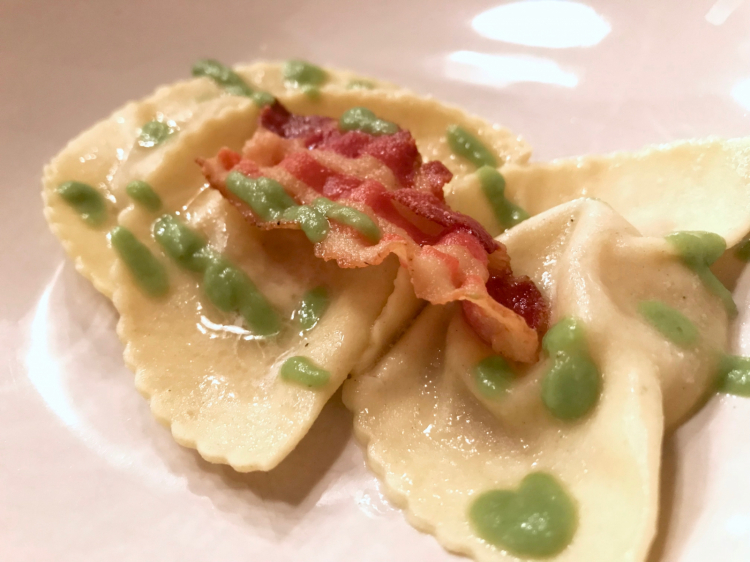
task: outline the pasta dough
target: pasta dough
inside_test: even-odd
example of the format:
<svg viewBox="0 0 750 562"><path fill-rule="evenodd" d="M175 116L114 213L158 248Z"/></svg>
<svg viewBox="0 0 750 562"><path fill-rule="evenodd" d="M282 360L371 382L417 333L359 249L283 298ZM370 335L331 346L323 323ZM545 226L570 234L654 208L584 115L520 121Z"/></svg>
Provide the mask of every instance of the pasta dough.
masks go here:
<svg viewBox="0 0 750 562"><path fill-rule="evenodd" d="M515 379L505 394L491 402L479 394L470 370L491 352L468 328L456 309L429 306L405 335L372 371L345 383L344 401L355 414L355 434L367 447L368 465L384 480L389 497L406 510L409 521L419 529L433 533L446 548L483 560L518 560L506 550L478 537L467 516L473 500L488 489L515 489L527 474L540 471L552 474L570 492L578 511L578 530L571 543L555 560L640 561L645 557L654 534L658 500L658 480L664 417L677 420L705 391L715 367L716 353L726 347L727 317L720 301L703 287L698 277L682 264L664 239L641 238L635 229L603 203L580 199L523 222L503 236L517 273L529 275L552 301L553 322L569 316L579 319L584 327L590 353L604 380L598 403L589 415L576 423L554 419L542 403L540 385L550 364L546 359ZM666 302L692 321L701 335L697 345L686 350L666 340L638 313L638 304L646 299Z"/></svg>

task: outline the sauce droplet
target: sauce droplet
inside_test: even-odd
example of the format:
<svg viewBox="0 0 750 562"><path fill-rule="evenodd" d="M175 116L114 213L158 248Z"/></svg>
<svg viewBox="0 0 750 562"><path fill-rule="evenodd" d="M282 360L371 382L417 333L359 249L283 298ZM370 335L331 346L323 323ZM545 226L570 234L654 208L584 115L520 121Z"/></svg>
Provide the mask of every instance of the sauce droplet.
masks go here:
<svg viewBox="0 0 750 562"><path fill-rule="evenodd" d="M386 135L390 135L396 133L399 129L396 124L379 118L371 111L363 107L354 107L344 112L339 119L339 128L346 131L358 130L375 136Z"/></svg>
<svg viewBox="0 0 750 562"><path fill-rule="evenodd" d="M590 356L587 347L582 323L576 319L569 317L563 319L550 329L543 339L542 346L552 360L552 364L542 379L542 401L550 413L558 419L569 421L580 419L591 411L597 403L600 395L602 382L600 373Z"/></svg>
<svg viewBox="0 0 750 562"><path fill-rule="evenodd" d="M134 201L150 211L155 212L161 208L162 204L160 197L147 182L140 180L135 180L126 185L126 192Z"/></svg>
<svg viewBox="0 0 750 562"><path fill-rule="evenodd" d="M479 179L483 193L488 201L498 222L503 229L508 229L529 218L529 214L524 210L510 201L505 196L505 189L506 185L504 177L494 168L490 166L483 166L477 170L476 174Z"/></svg>
<svg viewBox="0 0 750 562"><path fill-rule="evenodd" d="M513 373L507 361L500 356L489 356L478 363L474 368L474 377L475 383L480 394L489 399L496 399L502 397L507 393L514 378Z"/></svg>
<svg viewBox="0 0 750 562"><path fill-rule="evenodd" d="M322 212L330 219L353 228L363 235L368 241L374 244L378 242L382 235L380 229L375 221L368 215L356 209L334 202L326 198L322 197L317 199L313 202L313 206Z"/></svg>
<svg viewBox="0 0 750 562"><path fill-rule="evenodd" d="M698 330L692 322L677 310L660 301L653 300L639 302L638 309L639 314L655 328L665 337L674 343L682 347L688 347L699 339L699 334Z"/></svg>
<svg viewBox="0 0 750 562"><path fill-rule="evenodd" d="M723 393L732 394L745 397L750 397L750 358L737 356L726 355L721 358L719 369L719 374L717 382L718 390Z"/></svg>
<svg viewBox="0 0 750 562"><path fill-rule="evenodd" d="M485 166L497 167L497 159L482 142L463 128L457 125L452 125L447 128L446 135L447 141L449 146L454 153L470 161L478 168Z"/></svg>
<svg viewBox="0 0 750 562"><path fill-rule="evenodd" d="M164 267L148 248L133 235L131 231L121 226L117 226L110 232L109 237L113 248L124 263L141 289L151 296L158 297L167 293L169 288L167 273Z"/></svg>
<svg viewBox="0 0 750 562"><path fill-rule="evenodd" d="M317 325L320 320L327 309L330 301L327 289L321 286L306 292L303 296L298 309L295 313L298 322L303 331L308 331Z"/></svg>
<svg viewBox="0 0 750 562"><path fill-rule="evenodd" d="M471 505L469 511L469 519L478 536L493 545L506 549L516 556L538 558L548 557L559 553L569 545L577 529L578 524L577 507L561 484L551 475L541 472L536 472L528 475L522 480L517 490L493 490L482 493Z"/></svg>
<svg viewBox="0 0 750 562"><path fill-rule="evenodd" d="M143 147L148 148L154 147L166 141L175 131L165 122L155 120L145 123L141 129L138 139L138 144Z"/></svg>
<svg viewBox="0 0 750 562"><path fill-rule="evenodd" d="M295 383L314 388L322 387L327 384L330 379L330 373L326 370L320 367L307 358L300 356L295 356L286 360L281 367L280 372L280 376L284 381Z"/></svg>
<svg viewBox="0 0 750 562"><path fill-rule="evenodd" d="M232 95L242 96L251 98L258 106L263 106L272 104L276 101L274 96L266 92L257 91L250 87L235 71L215 60L211 59L204 59L196 62L192 68L192 75L196 77L207 77L211 79L228 93Z"/></svg>
<svg viewBox="0 0 750 562"><path fill-rule="evenodd" d="M106 205L103 197L96 189L88 184L77 181L68 181L59 185L57 189L58 195L76 211L86 223L92 226L99 226L105 222L107 215Z"/></svg>

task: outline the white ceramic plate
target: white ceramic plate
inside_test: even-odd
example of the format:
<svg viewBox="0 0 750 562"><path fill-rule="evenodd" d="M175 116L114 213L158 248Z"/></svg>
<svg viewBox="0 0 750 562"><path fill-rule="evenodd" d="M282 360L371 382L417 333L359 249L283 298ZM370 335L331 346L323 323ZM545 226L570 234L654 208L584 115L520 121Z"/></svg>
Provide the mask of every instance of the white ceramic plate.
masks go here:
<svg viewBox="0 0 750 562"><path fill-rule="evenodd" d="M536 159L626 148L687 137L747 135L750 131L750 4L741 0L632 0L628 2L519 2L494 12L492 2L380 0L376 2L314 1L113 2L0 0L0 237L3 249L0 309L0 559L11 561L237 561L453 561L431 537L416 532L382 497L351 435L351 418L336 397L293 455L272 473L244 475L202 461L193 451L180 448L152 417L122 362L112 306L75 273L43 222L39 192L42 165L72 137L127 100L147 94L157 86L188 75L193 60L210 55L229 63L294 56L375 75L459 105L522 133L536 149ZM750 401L724 396L715 400L666 444L662 530L651 562L750 561ZM736 335L737 352L743 347L741 324L750 323L750 279L742 278L737 294L742 312ZM743 349L750 355L750 326Z"/></svg>

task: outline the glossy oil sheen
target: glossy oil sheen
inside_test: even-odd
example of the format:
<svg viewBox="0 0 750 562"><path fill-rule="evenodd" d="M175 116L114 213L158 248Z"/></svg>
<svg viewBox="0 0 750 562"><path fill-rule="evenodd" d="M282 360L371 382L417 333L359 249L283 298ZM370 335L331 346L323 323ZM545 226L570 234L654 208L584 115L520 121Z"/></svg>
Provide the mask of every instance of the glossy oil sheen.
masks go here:
<svg viewBox="0 0 750 562"><path fill-rule="evenodd" d="M682 347L688 347L695 343L699 338L699 334L698 330L692 322L677 310L660 301L652 300L639 302L638 311L643 318L669 340Z"/></svg>
<svg viewBox="0 0 750 562"><path fill-rule="evenodd" d="M726 250L726 242L722 237L714 233L698 231L681 231L666 235L666 240L673 246L684 263L698 275L708 290L720 298L729 316L733 317L737 315L737 307L729 290L720 282L709 268Z"/></svg>
<svg viewBox="0 0 750 562"><path fill-rule="evenodd" d="M154 212L160 210L162 203L159 196L147 182L140 180L135 180L126 185L126 194L137 203L148 210Z"/></svg>
<svg viewBox="0 0 750 562"><path fill-rule="evenodd" d="M371 111L363 107L354 107L344 112L339 119L339 128L346 131L357 130L376 136L393 134L399 131L398 126L394 123L379 118Z"/></svg>
<svg viewBox="0 0 750 562"><path fill-rule="evenodd" d="M109 236L112 247L129 270L138 285L143 291L151 296L157 297L166 294L170 287L166 270L162 263L155 257L149 249L133 235L131 231L121 226L117 226L110 232Z"/></svg>
<svg viewBox="0 0 750 562"><path fill-rule="evenodd" d="M505 196L505 179L494 167L488 166L482 166L476 173L479 179L482 190L493 211L495 217L502 228L507 229L529 218L529 214L524 210L510 201Z"/></svg>
<svg viewBox="0 0 750 562"><path fill-rule="evenodd" d="M546 473L537 472L525 476L517 490L494 490L483 493L472 503L469 512L469 520L477 535L489 543L523 558L546 558L560 553L572 540L578 525L577 509L575 503L560 483L552 476Z"/></svg>
<svg viewBox="0 0 750 562"><path fill-rule="evenodd" d="M318 366L308 358L300 356L295 356L286 360L282 365L280 371L280 376L285 381L313 388L321 387L326 385L330 379L330 373L326 370Z"/></svg>
<svg viewBox="0 0 750 562"><path fill-rule="evenodd" d="M104 223L107 217L107 212L106 203L103 196L93 187L88 184L77 181L68 181L59 185L57 189L58 195L76 211L86 223L92 226L98 226Z"/></svg>
<svg viewBox="0 0 750 562"><path fill-rule="evenodd" d="M295 314L295 316L302 330L306 331L310 330L316 326L329 306L330 300L327 289L323 285L306 292L303 296L298 309Z"/></svg>
<svg viewBox="0 0 750 562"><path fill-rule="evenodd" d="M373 219L366 214L353 208L332 201L326 198L318 198L313 202L313 206L321 211L330 219L353 228L365 237L372 244L378 243L382 235L380 229Z"/></svg>
<svg viewBox="0 0 750 562"><path fill-rule="evenodd" d="M497 167L498 164L496 156L477 138L463 128L457 125L451 125L446 132L446 138L449 146L454 153L470 161L478 168L485 166Z"/></svg>
<svg viewBox="0 0 750 562"><path fill-rule="evenodd" d="M541 386L542 400L548 411L555 417L562 420L571 421L584 417L596 406L601 392L601 374L588 353L583 326L579 320L568 317L560 321L548 331L543 340L542 344L551 361L551 365L543 377Z"/></svg>

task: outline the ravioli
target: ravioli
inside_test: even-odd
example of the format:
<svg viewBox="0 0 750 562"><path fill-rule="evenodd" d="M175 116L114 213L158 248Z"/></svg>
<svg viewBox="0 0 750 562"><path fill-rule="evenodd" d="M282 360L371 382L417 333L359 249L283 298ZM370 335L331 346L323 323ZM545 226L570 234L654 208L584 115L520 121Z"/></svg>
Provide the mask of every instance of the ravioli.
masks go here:
<svg viewBox="0 0 750 562"><path fill-rule="evenodd" d="M517 273L529 275L551 301L555 327L572 317L583 326L589 357L602 378L595 404L575 420L567 419L546 400L556 359L549 358L526 370L513 365L511 378L495 380L489 392L476 367L494 354L469 328L457 308L429 306L392 350L371 371L344 383L344 403L355 413L355 434L366 447L368 464L384 481L389 498L406 510L408 520L418 529L433 533L445 547L483 561L524 559L535 555L513 543L496 542L479 532L487 522L469 520L478 499L494 490L521 491L528 474L550 475L571 498L577 529L570 543L543 555L557 554L556 560L644 560L655 531L663 422L674 423L699 401L710 385L719 353L726 349L728 320L722 302L704 286L700 278L682 263L671 244L662 238L642 238L634 228L602 202L581 199L549 210L515 227L500 238L507 247ZM643 313L643 303L658 302L687 322L694 332L689 345L668 340ZM490 524L506 519L490 512Z"/></svg>
<svg viewBox="0 0 750 562"><path fill-rule="evenodd" d="M672 231L694 230L714 232L725 238L729 247L735 245L750 229L750 144L747 139L678 141L680 142L648 147L636 152L618 152L607 155L592 155L549 162L506 166L501 170L505 180L505 195L513 202L533 215L580 197L593 197L605 201L646 236L663 236ZM487 199L478 176L455 180L446 189L446 199L453 208L476 218L492 235L498 235L504 230Z"/></svg>

